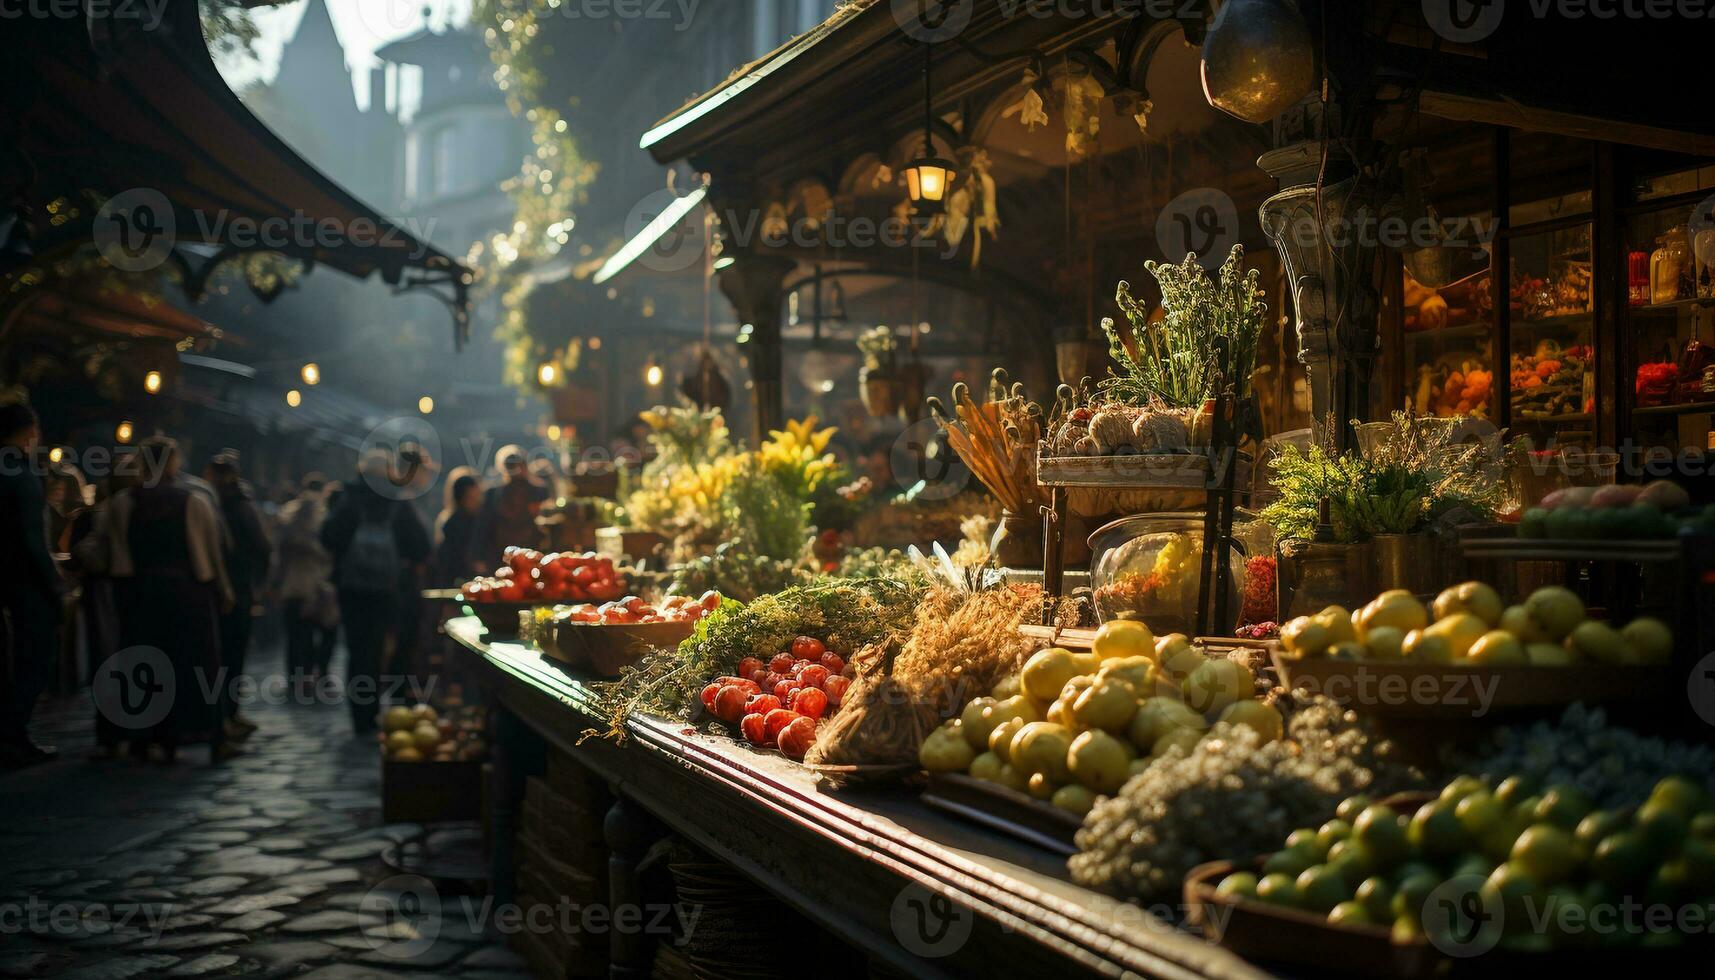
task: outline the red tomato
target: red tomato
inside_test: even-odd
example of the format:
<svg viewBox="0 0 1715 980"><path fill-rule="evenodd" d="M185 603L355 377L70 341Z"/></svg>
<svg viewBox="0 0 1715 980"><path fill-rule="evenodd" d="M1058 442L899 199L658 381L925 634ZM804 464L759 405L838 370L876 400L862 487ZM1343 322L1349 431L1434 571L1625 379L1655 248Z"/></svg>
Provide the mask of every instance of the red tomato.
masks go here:
<svg viewBox="0 0 1715 980"><path fill-rule="evenodd" d="M749 678L759 686L764 685L768 675L767 671L759 668L750 674Z"/></svg>
<svg viewBox="0 0 1715 980"><path fill-rule="evenodd" d="M775 697L783 702L790 698L792 691L797 690L797 685L793 682L789 680L779 680L770 688Z"/></svg>
<svg viewBox="0 0 1715 980"><path fill-rule="evenodd" d="M786 653L781 653L774 656L768 664L769 669L777 673L784 674L791 672L795 662L791 655Z"/></svg>
<svg viewBox="0 0 1715 980"><path fill-rule="evenodd" d="M749 690L751 694L761 693L759 685L747 678L743 678L731 675L723 675L715 678L715 683L723 685L734 685Z"/></svg>
<svg viewBox="0 0 1715 980"><path fill-rule="evenodd" d="M496 570L494 578L505 580L512 580L515 576L514 570L510 567L504 567Z"/></svg>
<svg viewBox="0 0 1715 980"><path fill-rule="evenodd" d="M785 676L777 672L770 670L765 673L765 677L760 686L765 690L771 690L782 681L787 679Z"/></svg>
<svg viewBox="0 0 1715 980"><path fill-rule="evenodd" d="M765 715L765 734L768 741L772 742L776 740L781 730L794 721L803 717L796 712L785 709L777 709Z"/></svg>
<svg viewBox="0 0 1715 980"><path fill-rule="evenodd" d="M579 565L572 568L570 572L570 577L573 582L583 587L587 587L598 580L595 569L588 565Z"/></svg>
<svg viewBox="0 0 1715 980"><path fill-rule="evenodd" d="M792 641L791 652L794 656L803 659L818 659L826 649L825 645L818 639L805 635L801 635Z"/></svg>
<svg viewBox="0 0 1715 980"><path fill-rule="evenodd" d="M844 669L845 661L831 650L823 654L820 660L820 664L824 667L832 674L838 674Z"/></svg>
<svg viewBox="0 0 1715 980"><path fill-rule="evenodd" d="M776 739L782 752L794 759L802 759L814 742L817 724L814 719L801 716L791 721L779 731Z"/></svg>
<svg viewBox="0 0 1715 980"><path fill-rule="evenodd" d="M712 713L714 709L715 699L722 685L715 683L710 683L703 688L700 695L700 699L705 709Z"/></svg>
<svg viewBox="0 0 1715 980"><path fill-rule="evenodd" d="M713 611L719 607L722 601L721 595L716 590L708 590L699 597L699 604L706 610Z"/></svg>
<svg viewBox="0 0 1715 980"><path fill-rule="evenodd" d="M722 720L732 724L737 724L743 716L745 704L749 697L749 693L745 688L732 684L722 686L716 693L713 709L715 715Z"/></svg>
<svg viewBox="0 0 1715 980"><path fill-rule="evenodd" d="M759 713L749 713L744 715L740 723L740 728L745 739L755 745L764 746L768 744L764 715Z"/></svg>
<svg viewBox="0 0 1715 980"><path fill-rule="evenodd" d="M614 600L622 594L622 587L617 581L602 579L596 579L587 588L592 599L605 602Z"/></svg>
<svg viewBox="0 0 1715 980"><path fill-rule="evenodd" d="M628 595L619 600L619 604L635 614L642 615L641 610L649 605L641 597L634 595Z"/></svg>
<svg viewBox="0 0 1715 980"><path fill-rule="evenodd" d="M808 687L795 692L789 705L792 709L810 718L819 719L825 714L829 704L829 698L822 690L812 687Z"/></svg>
<svg viewBox="0 0 1715 980"><path fill-rule="evenodd" d="M738 668L737 673L742 676L748 676L754 671L765 667L764 663L758 658L754 657L746 657L741 659Z"/></svg>
<svg viewBox="0 0 1715 980"><path fill-rule="evenodd" d="M799 674L799 680L807 687L821 687L830 675L829 669L819 664L813 664L804 667Z"/></svg>
<svg viewBox="0 0 1715 980"><path fill-rule="evenodd" d="M748 699L745 706L746 714L766 714L771 711L781 708L782 704L779 699L770 694L755 694Z"/></svg>
<svg viewBox="0 0 1715 980"><path fill-rule="evenodd" d="M829 705L836 708L841 704L851 683L850 679L844 676L837 675L829 678L824 684L822 690L826 695Z"/></svg>

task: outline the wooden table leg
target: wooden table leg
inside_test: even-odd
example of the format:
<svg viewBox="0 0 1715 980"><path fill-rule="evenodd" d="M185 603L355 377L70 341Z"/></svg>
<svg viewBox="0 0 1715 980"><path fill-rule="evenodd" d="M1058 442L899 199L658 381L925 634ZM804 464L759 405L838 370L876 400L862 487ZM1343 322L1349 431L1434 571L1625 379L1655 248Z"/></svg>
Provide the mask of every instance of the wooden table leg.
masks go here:
<svg viewBox="0 0 1715 980"><path fill-rule="evenodd" d="M492 707L488 715L489 742L491 749L489 807L490 831L490 887L498 905L512 905L516 902L515 859L515 840L524 793L526 774L520 761L527 751L523 740L533 740L537 737L510 712L500 707Z"/></svg>
<svg viewBox="0 0 1715 980"><path fill-rule="evenodd" d="M1066 488L1054 485L1050 490L1050 506L1043 509L1044 531L1044 594L1043 625L1053 625L1059 599L1063 590L1063 543L1062 538L1067 509Z"/></svg>
<svg viewBox="0 0 1715 980"><path fill-rule="evenodd" d="M604 822L604 837L609 847L609 921L617 921L626 910L642 910L645 904L642 883L637 872L637 864L654 843L667 833L653 816L621 795L615 786L616 801L607 813ZM614 929L608 937L609 975L614 980L632 980L651 976L655 937L644 930Z"/></svg>

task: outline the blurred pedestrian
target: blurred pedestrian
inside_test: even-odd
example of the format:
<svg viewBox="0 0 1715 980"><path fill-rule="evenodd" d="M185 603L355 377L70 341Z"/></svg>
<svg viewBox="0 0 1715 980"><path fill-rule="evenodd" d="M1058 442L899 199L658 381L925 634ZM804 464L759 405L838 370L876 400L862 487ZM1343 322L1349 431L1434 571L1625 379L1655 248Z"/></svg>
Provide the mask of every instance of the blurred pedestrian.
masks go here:
<svg viewBox="0 0 1715 980"><path fill-rule="evenodd" d="M243 675L257 609L257 594L267 580L273 550L249 485L242 477L238 451L226 448L213 456L205 470L205 478L217 492L222 515L229 530L225 558L233 593L233 606L220 617L221 659L224 675L222 710L228 737L244 738L256 729L255 723L243 717L232 694L236 683Z"/></svg>
<svg viewBox="0 0 1715 980"><path fill-rule="evenodd" d="M278 539L279 560L276 564L275 590L281 601L286 638L287 679L302 689L324 675L337 637L338 612L337 597L331 578L334 559L321 540L320 532L327 515L328 483L320 472L307 473L301 480L299 493L280 509Z"/></svg>
<svg viewBox="0 0 1715 980"><path fill-rule="evenodd" d="M536 547L541 543L535 518L551 494L550 489L529 473L525 452L517 445L506 445L496 453L496 467L501 475L501 483L487 491L478 518L475 556L487 567L498 565L507 546Z"/></svg>
<svg viewBox="0 0 1715 980"><path fill-rule="evenodd" d="M137 475L120 466L99 486L97 497L89 511L90 531L72 544L69 569L79 577L83 619L86 629L91 684L95 682L94 673L122 648L121 630L113 579L110 574L111 547L105 536L108 521L105 515L114 496L137 483ZM99 708L95 713L96 758L115 759L129 734Z"/></svg>
<svg viewBox="0 0 1715 980"><path fill-rule="evenodd" d="M44 490L35 455L41 434L35 411L23 404L0 405L0 556L0 604L10 625L10 679L0 698L0 767L13 768L52 759L57 750L31 742L28 727L35 704L46 684L57 647L56 633L60 618L60 604L65 585L49 551Z"/></svg>
<svg viewBox="0 0 1715 980"><path fill-rule="evenodd" d="M346 692L354 733L361 736L375 732L379 690L378 669L387 660L389 643L397 636L403 604L399 593L406 569L429 558L430 539L414 508L401 497L406 491L394 482L394 463L384 450L370 450L359 462L359 479L348 482L339 505L324 524L320 538L336 561L334 575L348 655Z"/></svg>
<svg viewBox="0 0 1715 980"><path fill-rule="evenodd" d="M483 492L477 473L469 467L461 467L448 474L444 505L436 521L435 552L432 564L433 586L439 588L455 587L472 578L485 573L488 569L473 555L473 545L477 524L477 517L483 502Z"/></svg>
<svg viewBox="0 0 1715 980"><path fill-rule="evenodd" d="M106 562L115 582L124 648L144 647L162 651L171 667L170 707L163 719L134 737L130 746L134 758L152 753L159 762L174 763L182 740L199 736L209 742L212 761L221 761L238 753L236 746L225 739L221 697L220 615L233 608L234 594L226 572L219 514L203 495L185 486L177 443L165 436L151 436L138 449L159 476L116 494L103 513L100 534L110 550Z"/></svg>
<svg viewBox="0 0 1715 980"><path fill-rule="evenodd" d="M86 485L81 473L74 467L63 463L51 465L44 482L44 491L48 510L47 517L48 539L54 553L69 553L76 541L89 531L91 516L85 497Z"/></svg>

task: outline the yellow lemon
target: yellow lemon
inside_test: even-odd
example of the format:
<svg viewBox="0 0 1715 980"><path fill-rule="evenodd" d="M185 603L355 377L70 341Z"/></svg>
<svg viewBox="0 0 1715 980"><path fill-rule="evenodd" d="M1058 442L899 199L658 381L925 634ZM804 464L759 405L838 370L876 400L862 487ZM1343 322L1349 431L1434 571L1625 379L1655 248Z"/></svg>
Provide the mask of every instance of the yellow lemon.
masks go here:
<svg viewBox="0 0 1715 980"><path fill-rule="evenodd" d="M1205 654L1181 634L1173 634L1157 644L1158 663L1161 672L1174 684L1181 684L1206 658Z"/></svg>
<svg viewBox="0 0 1715 980"><path fill-rule="evenodd" d="M1050 798L1051 805L1081 816L1087 813L1095 804L1095 795L1085 786L1074 783L1058 788Z"/></svg>
<svg viewBox="0 0 1715 980"><path fill-rule="evenodd" d="M1627 644L1621 633L1605 623L1594 620L1586 620L1575 627L1566 639L1566 646L1575 653L1596 662L1608 664L1621 664L1625 658Z"/></svg>
<svg viewBox="0 0 1715 980"><path fill-rule="evenodd" d="M1061 648L1048 648L1033 654L1026 662L1021 674L1021 682L1024 692L1034 698L1048 701L1056 698L1065 684L1080 673L1078 660L1072 651Z"/></svg>
<svg viewBox="0 0 1715 980"><path fill-rule="evenodd" d="M1660 620L1648 617L1634 619L1620 631L1627 644L1624 659L1626 663L1652 665L1667 663L1673 655L1674 641L1671 629Z"/></svg>
<svg viewBox="0 0 1715 980"><path fill-rule="evenodd" d="M1402 635L1414 629L1421 629L1429 623L1428 610L1410 593L1403 590L1393 590L1384 593L1360 610L1354 620L1361 639L1367 640L1368 632L1378 628L1389 627L1398 629Z"/></svg>
<svg viewBox="0 0 1715 980"><path fill-rule="evenodd" d="M1530 616L1546 633L1550 640L1558 641L1567 637L1585 619L1586 609L1582 600L1570 590L1560 586L1548 586L1535 591L1526 600L1525 607Z"/></svg>
<svg viewBox="0 0 1715 980"><path fill-rule="evenodd" d="M1279 711L1263 702L1252 699L1245 699L1233 703L1223 710L1219 718L1220 722L1247 727L1257 732L1264 742L1276 741L1283 736L1284 721Z"/></svg>
<svg viewBox="0 0 1715 980"><path fill-rule="evenodd" d="M1531 618L1529 611L1522 604L1507 607L1502 613L1498 628L1511 633L1525 644L1548 642L1550 638L1545 630Z"/></svg>
<svg viewBox="0 0 1715 980"><path fill-rule="evenodd" d="M1467 581L1447 589L1440 593L1434 601L1432 609L1435 619L1439 620L1447 618L1457 613L1468 613L1477 617L1487 628L1497 625L1503 610L1503 604L1497 592L1487 584L1475 581Z"/></svg>
<svg viewBox="0 0 1715 980"><path fill-rule="evenodd" d="M1327 627L1315 618L1308 616L1300 616L1288 622L1281 630L1280 639L1286 650L1303 657L1316 657L1322 655L1333 642Z"/></svg>
<svg viewBox="0 0 1715 980"><path fill-rule="evenodd" d="M1462 659L1467 656L1471 646L1489 630L1487 622L1475 614L1464 612L1456 612L1446 617L1439 619L1424 630L1426 634L1441 635L1447 639L1454 659Z"/></svg>
<svg viewBox="0 0 1715 980"><path fill-rule="evenodd" d="M1073 742L1070 748L1067 763L1072 776L1080 783L1099 794L1113 794L1124 784L1129 775L1129 764L1134 756L1127 744L1102 731L1096 730L1082 733Z"/></svg>
<svg viewBox="0 0 1715 980"><path fill-rule="evenodd" d="M1486 666L1514 666L1523 665L1528 662L1525 647L1514 634L1501 630L1493 630L1482 635L1470 648L1467 655L1472 662Z"/></svg>
<svg viewBox="0 0 1715 980"><path fill-rule="evenodd" d="M1145 700L1129 722L1127 734L1134 747L1140 752L1149 752L1160 738L1171 732L1185 730L1200 734L1205 725L1204 717L1180 701L1167 697L1156 697Z"/></svg>
<svg viewBox="0 0 1715 980"><path fill-rule="evenodd" d="M1533 666L1568 666L1576 662L1577 657L1563 645L1546 642L1535 642L1525 645L1525 654L1528 663Z"/></svg>
<svg viewBox="0 0 1715 980"><path fill-rule="evenodd" d="M1148 627L1141 622L1130 620L1116 620L1103 624L1098 630L1092 644L1092 652L1102 661L1138 656L1148 656L1154 653L1155 639Z"/></svg>
<svg viewBox="0 0 1715 980"><path fill-rule="evenodd" d="M1009 755L1016 767L1028 774L1045 773L1057 783L1065 783L1069 777L1066 766L1067 754L1073 741L1073 733L1063 725L1043 721L1025 724L1013 738Z"/></svg>
<svg viewBox="0 0 1715 980"><path fill-rule="evenodd" d="M1402 652L1406 659L1423 663L1442 664L1450 663L1453 658L1453 647L1445 636L1439 633L1431 633L1424 629L1412 631L1406 635L1402 648Z"/></svg>
<svg viewBox="0 0 1715 980"><path fill-rule="evenodd" d="M1399 660L1403 655L1403 647L1406 634L1400 627L1391 626L1373 626L1368 629L1363 642L1372 658L1380 660Z"/></svg>
<svg viewBox="0 0 1715 980"><path fill-rule="evenodd" d="M1351 614L1343 607L1332 604L1313 617L1328 629L1330 636L1330 643L1336 643L1354 641L1358 638Z"/></svg>
<svg viewBox="0 0 1715 980"><path fill-rule="evenodd" d="M1175 747L1181 748L1184 753L1189 754L1195 747L1201 739L1201 732L1189 729L1176 729L1165 734L1152 746L1151 755L1157 757L1165 755L1169 750Z"/></svg>
<svg viewBox="0 0 1715 980"><path fill-rule="evenodd" d="M1134 688L1128 683L1117 678L1099 679L1073 699L1069 711L1076 727L1082 729L1103 729L1118 731L1125 729L1138 707L1138 697Z"/></svg>

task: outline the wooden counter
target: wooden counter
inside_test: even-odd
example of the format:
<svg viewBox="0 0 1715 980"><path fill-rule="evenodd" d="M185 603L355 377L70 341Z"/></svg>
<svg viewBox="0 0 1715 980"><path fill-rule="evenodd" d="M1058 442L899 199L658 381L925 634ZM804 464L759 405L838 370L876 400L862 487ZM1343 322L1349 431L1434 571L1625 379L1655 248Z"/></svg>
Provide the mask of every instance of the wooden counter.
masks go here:
<svg viewBox="0 0 1715 980"><path fill-rule="evenodd" d="M637 809L718 857L850 945L910 976L996 976L1135 975L1171 978L1248 978L1266 976L1256 967L1144 911L1071 884L1061 859L929 809L907 789L833 791L819 787L812 773L784 758L662 718L632 717L624 743L590 733L608 728L589 688L558 663L517 642L485 642L478 620L450 620L445 629L464 652L491 703L610 782L620 800L607 824L616 870L622 867ZM641 976L649 969L646 948L614 948L613 976ZM513 803L497 792L494 813L497 849L509 834ZM616 906L632 894L617 873L611 884ZM497 747L497 785L506 779L504 738ZM497 879L496 888L505 901L507 884Z"/></svg>

